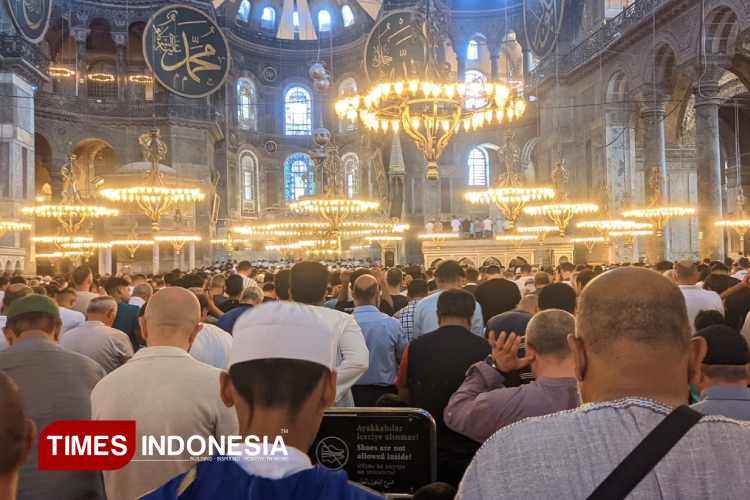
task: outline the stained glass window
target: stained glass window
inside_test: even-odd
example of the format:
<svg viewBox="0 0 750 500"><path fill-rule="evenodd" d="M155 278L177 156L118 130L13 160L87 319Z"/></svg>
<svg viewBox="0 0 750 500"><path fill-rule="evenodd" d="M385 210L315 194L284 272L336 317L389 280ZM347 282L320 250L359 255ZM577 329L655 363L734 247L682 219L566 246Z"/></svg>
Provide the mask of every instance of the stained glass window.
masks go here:
<svg viewBox="0 0 750 500"><path fill-rule="evenodd" d="M276 13L274 9L268 6L263 8L261 16L261 28L270 29L275 28L275 23Z"/></svg>
<svg viewBox="0 0 750 500"><path fill-rule="evenodd" d="M254 83L245 78L240 78L237 83L237 110L238 124L241 129L248 130L256 130L257 126L257 96Z"/></svg>
<svg viewBox="0 0 750 500"><path fill-rule="evenodd" d="M358 156L354 153L347 153L341 158L344 166L345 184L346 193L347 197L352 198L358 194L359 180L359 169Z"/></svg>
<svg viewBox="0 0 750 500"><path fill-rule="evenodd" d="M469 175L469 186L487 186L488 168L488 159L486 151L480 148L475 148L470 151L468 159Z"/></svg>
<svg viewBox="0 0 750 500"><path fill-rule="evenodd" d="M300 153L296 153L287 158L285 165L286 191L286 197L287 201L294 201L305 195L312 195L314 192L314 164L308 155Z"/></svg>
<svg viewBox="0 0 750 500"><path fill-rule="evenodd" d="M240 156L240 168L241 202L242 212L247 213L255 213L257 204L256 200L257 184L257 160L254 154L249 151L243 151Z"/></svg>
<svg viewBox="0 0 750 500"><path fill-rule="evenodd" d="M323 32L327 32L331 30L331 17L329 11L325 10L321 10L318 14L319 31Z"/></svg>
<svg viewBox="0 0 750 500"><path fill-rule="evenodd" d="M312 131L312 99L309 91L303 87L297 86L289 89L285 95L285 134L299 136L311 135Z"/></svg>

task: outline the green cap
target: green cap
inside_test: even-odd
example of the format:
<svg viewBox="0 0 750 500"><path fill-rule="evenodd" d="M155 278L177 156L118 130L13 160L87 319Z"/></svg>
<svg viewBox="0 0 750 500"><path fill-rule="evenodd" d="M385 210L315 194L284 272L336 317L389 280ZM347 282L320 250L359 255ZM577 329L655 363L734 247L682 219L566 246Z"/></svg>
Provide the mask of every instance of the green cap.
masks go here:
<svg viewBox="0 0 750 500"><path fill-rule="evenodd" d="M49 298L43 295L31 294L30 295L14 300L11 304L8 310L7 317L8 320L20 314L29 313L47 313L58 317L60 316L58 306Z"/></svg>

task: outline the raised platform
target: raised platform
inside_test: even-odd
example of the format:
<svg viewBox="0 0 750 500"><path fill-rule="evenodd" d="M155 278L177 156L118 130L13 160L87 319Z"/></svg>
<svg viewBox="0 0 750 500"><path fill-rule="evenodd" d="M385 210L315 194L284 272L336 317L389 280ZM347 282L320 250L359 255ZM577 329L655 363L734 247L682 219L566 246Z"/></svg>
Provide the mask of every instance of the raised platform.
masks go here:
<svg viewBox="0 0 750 500"><path fill-rule="evenodd" d="M544 245L540 245L535 239L526 243L519 249L515 249L511 243L497 241L493 238L447 240L438 247L432 240L423 240L422 244L425 266L430 267L442 260L455 260L467 265L477 267L494 264L501 264L507 268L512 261L514 266L525 262L535 265L556 265L567 260L573 263L574 247L568 236L563 238L553 236L545 239Z"/></svg>

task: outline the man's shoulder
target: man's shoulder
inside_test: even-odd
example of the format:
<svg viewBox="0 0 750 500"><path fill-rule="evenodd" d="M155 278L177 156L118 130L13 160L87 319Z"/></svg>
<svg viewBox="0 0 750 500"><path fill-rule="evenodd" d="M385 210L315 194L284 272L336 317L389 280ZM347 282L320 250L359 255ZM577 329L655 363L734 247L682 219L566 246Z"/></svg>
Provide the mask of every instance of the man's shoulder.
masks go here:
<svg viewBox="0 0 750 500"><path fill-rule="evenodd" d="M61 319L65 316L71 318L80 319L81 321L85 321L85 315L79 311L68 309L63 307L59 307L59 312Z"/></svg>

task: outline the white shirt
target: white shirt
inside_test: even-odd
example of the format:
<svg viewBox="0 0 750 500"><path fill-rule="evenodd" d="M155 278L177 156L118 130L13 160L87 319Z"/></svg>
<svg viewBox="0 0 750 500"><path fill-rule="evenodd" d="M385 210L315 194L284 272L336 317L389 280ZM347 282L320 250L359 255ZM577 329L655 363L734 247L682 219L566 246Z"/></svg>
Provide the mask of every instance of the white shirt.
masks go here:
<svg viewBox="0 0 750 500"><path fill-rule="evenodd" d="M483 226L485 231L492 231L492 225L493 227L492 221L488 218L483 221Z"/></svg>
<svg viewBox="0 0 750 500"><path fill-rule="evenodd" d="M10 346L9 345L2 330L6 325L7 321L7 316L2 315L4 316L0 316L0 351L6 349Z"/></svg>
<svg viewBox="0 0 750 500"><path fill-rule="evenodd" d="M743 280L748 270L743 269L731 276L741 281L742 280ZM2 300L1 297L0 300Z"/></svg>
<svg viewBox="0 0 750 500"><path fill-rule="evenodd" d="M455 232L459 232L460 230L460 221L457 219L452 219L451 222L452 231Z"/></svg>
<svg viewBox="0 0 750 500"><path fill-rule="evenodd" d="M61 335L74 328L84 323L86 319L84 315L78 311L70 310L59 306L59 311L62 324Z"/></svg>
<svg viewBox="0 0 750 500"><path fill-rule="evenodd" d="M318 311L329 325L329 330L332 336L332 341L336 347L335 369L337 373L336 407L355 407L350 389L367 371L369 367L369 352L361 329L353 317L343 312L319 306Z"/></svg>
<svg viewBox="0 0 750 500"><path fill-rule="evenodd" d="M518 286L521 295L524 296L527 292L530 293L535 291L534 278L533 276L527 276L525 277L521 277L513 282Z"/></svg>
<svg viewBox="0 0 750 500"><path fill-rule="evenodd" d="M255 280L252 279L248 276L241 275L243 279L243 290L249 287L253 287L258 286Z"/></svg>
<svg viewBox="0 0 750 500"><path fill-rule="evenodd" d="M425 225L425 230L426 228L427 232L431 233L434 231L435 227L434 223L430 222L429 222Z"/></svg>
<svg viewBox="0 0 750 500"><path fill-rule="evenodd" d="M705 310L715 310L725 314L724 306L720 297L716 292L702 289L697 285L680 285L679 288L685 299L687 307L688 316L690 323L691 331L695 334L694 321L699 312Z"/></svg>
<svg viewBox="0 0 750 500"><path fill-rule="evenodd" d="M275 480L284 478L305 470L313 468L310 458L307 454L291 446L286 446L287 455L288 461L283 461L271 460L265 461L257 460L240 460L236 463L249 475L263 477ZM269 440L268 455L264 455L261 448L261 452L257 457L263 456L274 457L284 457L283 453L278 450L273 454L271 454L272 446L275 436L269 436ZM249 449L244 443L236 448L236 451L241 453L243 457L248 457L244 450Z"/></svg>
<svg viewBox="0 0 750 500"><path fill-rule="evenodd" d="M223 370L229 368L229 359L230 353L233 343L233 339L230 334L217 326L204 323L202 329L198 334L190 349L189 354L195 359L204 363Z"/></svg>
<svg viewBox="0 0 750 500"><path fill-rule="evenodd" d="M109 374L132 358L134 353L131 341L125 333L107 326L99 321L85 321L83 324L66 332L59 340L60 346L71 351L87 356L100 365Z"/></svg>
<svg viewBox="0 0 750 500"><path fill-rule="evenodd" d="M131 298L129 302L129 304L134 305L140 307L142 307L146 302L143 298L135 296L131 296Z"/></svg>
<svg viewBox="0 0 750 500"><path fill-rule="evenodd" d="M195 360L185 351L177 347L161 346L140 349L130 361L105 377L97 384L91 395L92 420L136 420L136 451L134 460L159 457L144 457L142 446L143 436L181 436L185 442L192 436L197 435L205 438L238 435L238 425L235 409L226 407L221 400L219 378L220 370ZM160 486L170 479L189 470L195 463L190 461L190 454L184 449L182 454L165 458L179 461L144 462L132 461L122 469L103 472L107 500L132 500Z"/></svg>

